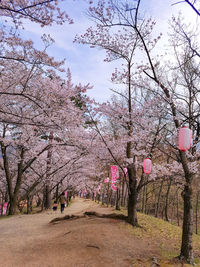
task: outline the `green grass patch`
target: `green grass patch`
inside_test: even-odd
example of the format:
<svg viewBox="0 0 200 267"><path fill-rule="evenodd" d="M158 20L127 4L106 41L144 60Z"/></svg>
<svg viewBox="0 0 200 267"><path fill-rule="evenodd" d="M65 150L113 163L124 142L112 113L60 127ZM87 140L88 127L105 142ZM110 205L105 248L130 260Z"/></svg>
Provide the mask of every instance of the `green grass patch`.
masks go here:
<svg viewBox="0 0 200 267"><path fill-rule="evenodd" d="M121 222L120 227L124 228L125 227L131 234L140 239L145 240L148 245L156 247L156 249L162 260L161 266L179 266L179 263L172 263L172 259L179 255L181 246L182 231L181 227L177 226L158 218L140 213L138 211L138 222L140 227L133 227L130 225L122 223ZM195 261L194 259L195 265L200 267L200 236L193 233L193 247ZM121 211L115 211L115 213L121 213L127 216L127 211L122 209ZM146 266L152 266L147 263L142 263ZM189 266L193 266L188 264L184 264L184 267ZM137 266L136 262L133 266Z"/></svg>
<svg viewBox="0 0 200 267"><path fill-rule="evenodd" d="M8 216L2 215L4 216L0 216L0 220L7 219L13 216L11 215L6 215Z"/></svg>

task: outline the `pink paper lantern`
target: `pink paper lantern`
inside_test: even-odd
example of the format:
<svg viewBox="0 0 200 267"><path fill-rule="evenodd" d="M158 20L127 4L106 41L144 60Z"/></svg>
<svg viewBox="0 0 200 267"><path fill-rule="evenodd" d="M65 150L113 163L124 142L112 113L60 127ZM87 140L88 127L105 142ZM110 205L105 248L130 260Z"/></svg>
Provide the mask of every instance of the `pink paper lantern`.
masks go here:
<svg viewBox="0 0 200 267"><path fill-rule="evenodd" d="M118 166L112 165L111 168L111 175L112 181L117 181L115 180L119 179L119 173L117 167Z"/></svg>
<svg viewBox="0 0 200 267"><path fill-rule="evenodd" d="M111 187L113 191L117 191L117 187L114 181L113 182L112 180Z"/></svg>
<svg viewBox="0 0 200 267"><path fill-rule="evenodd" d="M3 215L6 215L7 208L7 204L9 203L5 202L3 208Z"/></svg>
<svg viewBox="0 0 200 267"><path fill-rule="evenodd" d="M188 128L184 126L185 127L180 128L178 136L178 146L179 150L184 151L189 150L191 146L192 140L192 131Z"/></svg>
<svg viewBox="0 0 200 267"><path fill-rule="evenodd" d="M104 178L104 183L109 183L109 178L108 176L105 180Z"/></svg>
<svg viewBox="0 0 200 267"><path fill-rule="evenodd" d="M145 174L149 174L151 171L151 167L152 163L150 159L148 158L146 158L143 163L143 166Z"/></svg>

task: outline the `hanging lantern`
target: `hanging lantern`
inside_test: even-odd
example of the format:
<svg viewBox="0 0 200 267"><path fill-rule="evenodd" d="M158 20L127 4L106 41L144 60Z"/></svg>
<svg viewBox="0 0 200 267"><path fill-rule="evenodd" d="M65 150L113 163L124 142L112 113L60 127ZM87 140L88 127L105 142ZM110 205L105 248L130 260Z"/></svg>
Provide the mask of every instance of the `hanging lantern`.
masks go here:
<svg viewBox="0 0 200 267"><path fill-rule="evenodd" d="M104 178L104 183L109 183L109 178L108 176L105 180Z"/></svg>
<svg viewBox="0 0 200 267"><path fill-rule="evenodd" d="M190 149L192 142L192 131L188 128L184 126L185 127L180 128L178 136L178 147L181 151L185 151Z"/></svg>
<svg viewBox="0 0 200 267"><path fill-rule="evenodd" d="M112 186L111 186L113 191L116 192L117 190L117 188L113 183Z"/></svg>
<svg viewBox="0 0 200 267"><path fill-rule="evenodd" d="M112 181L111 186L112 189L115 193L117 191L117 187L115 183L115 182Z"/></svg>
<svg viewBox="0 0 200 267"><path fill-rule="evenodd" d="M113 181L117 181L115 180L119 179L119 173L116 165L112 165L111 168L111 177Z"/></svg>
<svg viewBox="0 0 200 267"><path fill-rule="evenodd" d="M151 171L151 166L152 164L150 159L148 158L146 158L143 163L143 166L145 174L149 174Z"/></svg>
<svg viewBox="0 0 200 267"><path fill-rule="evenodd" d="M7 208L7 204L9 203L5 202L3 206L3 215L6 215Z"/></svg>

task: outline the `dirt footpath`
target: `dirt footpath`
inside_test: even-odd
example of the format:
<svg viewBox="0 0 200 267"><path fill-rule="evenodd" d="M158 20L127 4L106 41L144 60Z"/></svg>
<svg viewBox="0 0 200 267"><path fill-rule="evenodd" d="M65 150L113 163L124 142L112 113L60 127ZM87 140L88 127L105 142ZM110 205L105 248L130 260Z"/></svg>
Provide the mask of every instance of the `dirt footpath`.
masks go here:
<svg viewBox="0 0 200 267"><path fill-rule="evenodd" d="M81 214L86 211L96 211L99 213L112 213L114 209L108 208L104 208L94 202L76 198L72 203L70 207L66 208L64 214L61 215L59 211L55 213L51 211L33 215L28 215L14 216L10 218L0 220L0 267L7 267L71 267L128 267L133 266L131 263L134 259L154 255L154 248L146 245L145 241L140 240L130 234L124 222L111 219L101 218L89 217L66 221L60 221L53 224L48 223L54 218L70 214Z"/></svg>

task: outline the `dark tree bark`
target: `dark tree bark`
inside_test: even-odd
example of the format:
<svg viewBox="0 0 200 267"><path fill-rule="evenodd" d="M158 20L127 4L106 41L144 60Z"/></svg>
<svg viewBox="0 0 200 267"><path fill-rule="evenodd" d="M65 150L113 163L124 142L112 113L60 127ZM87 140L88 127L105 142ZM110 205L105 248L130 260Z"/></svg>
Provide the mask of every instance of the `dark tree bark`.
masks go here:
<svg viewBox="0 0 200 267"><path fill-rule="evenodd" d="M184 0L194 11L194 13L195 11L197 15L200 16L200 10L197 10L199 9L195 6L195 2L197 5L198 1L194 1Z"/></svg>
<svg viewBox="0 0 200 267"><path fill-rule="evenodd" d="M198 211L199 199L200 191L197 191L196 197L195 212L195 221L196 225L195 229L195 233L198 234Z"/></svg>
<svg viewBox="0 0 200 267"><path fill-rule="evenodd" d="M46 184L44 190L44 208L46 209L50 209L51 207L51 198L50 189L51 189L49 184Z"/></svg>
<svg viewBox="0 0 200 267"><path fill-rule="evenodd" d="M169 194L171 186L172 181L171 177L170 177L167 189L165 201L165 220L168 221L169 221L168 216L168 206Z"/></svg>
<svg viewBox="0 0 200 267"><path fill-rule="evenodd" d="M124 201L125 187L125 182L123 177L121 187L121 206L124 206Z"/></svg>
<svg viewBox="0 0 200 267"><path fill-rule="evenodd" d="M107 191L107 208L109 206L110 200L110 194L112 194L108 191L110 191L109 188L109 184L108 182Z"/></svg>
<svg viewBox="0 0 200 267"><path fill-rule="evenodd" d="M137 197L138 195L137 188L136 171L135 166L134 164L130 164L128 167L129 185L129 191L128 208L128 221L131 225L136 226L138 226L137 213Z"/></svg>
<svg viewBox="0 0 200 267"><path fill-rule="evenodd" d="M16 181L15 186L13 191L12 186L12 179L9 173L9 168L7 164L7 155L5 155L5 165L7 169L8 173L7 177L7 181L9 185L9 208L8 215L13 215L16 213L17 205L17 199L19 191L21 186L22 180L23 171L24 155L25 151L23 147L21 149L20 157L20 161L18 164L18 169Z"/></svg>
<svg viewBox="0 0 200 267"><path fill-rule="evenodd" d="M177 197L177 221L178 227L180 225L179 214L179 196L178 189L176 193Z"/></svg>
<svg viewBox="0 0 200 267"><path fill-rule="evenodd" d="M147 206L148 200L148 185L146 185L145 188L145 208L144 213L147 214L148 214L148 204Z"/></svg>
<svg viewBox="0 0 200 267"><path fill-rule="evenodd" d="M32 198L33 197L29 196L27 198L27 214L31 214L32 210Z"/></svg>
<svg viewBox="0 0 200 267"><path fill-rule="evenodd" d="M145 213L145 197L146 193L145 195L146 189L146 185L144 185L142 193L142 213Z"/></svg>
<svg viewBox="0 0 200 267"><path fill-rule="evenodd" d="M45 192L44 201L44 208L46 209L50 209L51 207L51 189L49 176L51 168L52 154L52 147L50 146L48 150L47 157L47 165L46 176L45 187L44 194ZM53 133L51 130L49 137L49 144L52 144L53 138Z"/></svg>
<svg viewBox="0 0 200 267"><path fill-rule="evenodd" d="M56 194L55 199L56 197L56 201L58 204L59 194L59 184L57 184L56 187Z"/></svg>
<svg viewBox="0 0 200 267"><path fill-rule="evenodd" d="M11 198L10 196L9 207L8 215L14 215L16 213L17 201L16 197L12 196Z"/></svg>
<svg viewBox="0 0 200 267"><path fill-rule="evenodd" d="M37 199L36 206L39 207L42 203L42 201L39 195Z"/></svg>
<svg viewBox="0 0 200 267"><path fill-rule="evenodd" d="M161 195L163 185L163 181L162 179L159 191L157 203L156 208L155 217L158 217L159 209L160 205L160 201Z"/></svg>
<svg viewBox="0 0 200 267"><path fill-rule="evenodd" d="M191 182L190 177L187 178L188 182L184 187L183 197L184 201L184 209L183 224L182 231L183 229L182 236L182 241L181 248L180 259L182 259L191 264L192 262L193 264L193 252L192 245L193 225L193 211L192 192L192 186Z"/></svg>
<svg viewBox="0 0 200 267"><path fill-rule="evenodd" d="M125 187L124 203L125 207L128 207L128 187L126 182Z"/></svg>
<svg viewBox="0 0 200 267"><path fill-rule="evenodd" d="M116 195L116 203L115 208L116 210L120 210L120 190L121 189L117 188Z"/></svg>

